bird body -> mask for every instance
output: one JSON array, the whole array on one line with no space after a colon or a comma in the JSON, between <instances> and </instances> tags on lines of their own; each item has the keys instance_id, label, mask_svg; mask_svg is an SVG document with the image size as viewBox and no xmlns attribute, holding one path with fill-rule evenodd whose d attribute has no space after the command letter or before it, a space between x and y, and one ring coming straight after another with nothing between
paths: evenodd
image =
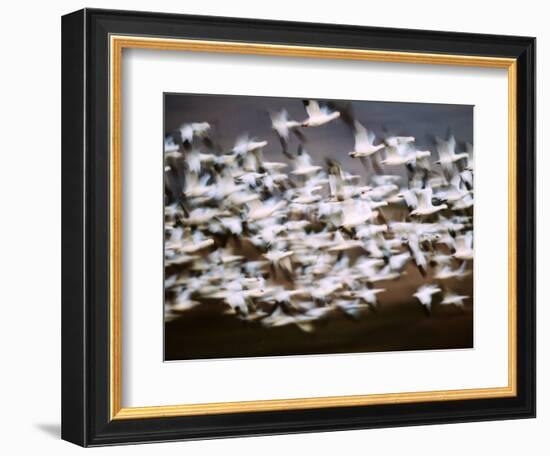
<instances>
[{"instance_id":1,"label":"bird body","mask_svg":"<svg viewBox=\"0 0 550 456\"><path fill-rule=\"evenodd\" d=\"M184 224L194 226L206 224L214 218L221 214L219 210L210 208L201 209L203 208L197 208L190 212L188 217L184 219Z\"/></svg>"},{"instance_id":2,"label":"bird body","mask_svg":"<svg viewBox=\"0 0 550 456\"><path fill-rule=\"evenodd\" d=\"M304 143L305 138L298 128L302 126L302 122L288 119L288 113L284 108L280 112L271 114L272 129L277 133L283 149L283 153L288 156L288 145L290 137L290 132L292 132Z\"/></svg>"},{"instance_id":3,"label":"bird body","mask_svg":"<svg viewBox=\"0 0 550 456\"><path fill-rule=\"evenodd\" d=\"M330 111L326 106L320 107L318 102L313 100L304 101L305 108L308 115L308 118L301 123L301 126L306 127L318 127L326 124L340 117L340 111Z\"/></svg>"},{"instance_id":4,"label":"bird body","mask_svg":"<svg viewBox=\"0 0 550 456\"><path fill-rule=\"evenodd\" d=\"M374 145L374 141L375 137L373 133L369 131L362 125L356 121L355 124L355 143L354 150L348 153L352 158L368 157L384 148L385 144Z\"/></svg>"},{"instance_id":5,"label":"bird body","mask_svg":"<svg viewBox=\"0 0 550 456\"><path fill-rule=\"evenodd\" d=\"M260 201L256 199L248 202L247 204L249 208L248 215L248 219L251 221L255 221L263 219L269 217L274 214L277 210L281 209L286 206L286 201L277 201L272 199L265 201Z\"/></svg>"},{"instance_id":6,"label":"bird body","mask_svg":"<svg viewBox=\"0 0 550 456\"><path fill-rule=\"evenodd\" d=\"M401 272L405 267L411 258L411 256L409 252L403 252L403 253L392 255L389 260L391 269L394 271Z\"/></svg>"},{"instance_id":7,"label":"bird body","mask_svg":"<svg viewBox=\"0 0 550 456\"><path fill-rule=\"evenodd\" d=\"M278 135L288 141L289 137L290 130L301 126L301 122L289 120L287 111L284 109L279 112L271 115L272 124L272 128L276 131Z\"/></svg>"},{"instance_id":8,"label":"bird body","mask_svg":"<svg viewBox=\"0 0 550 456\"><path fill-rule=\"evenodd\" d=\"M209 131L211 127L209 123L205 122L193 122L191 123L186 123L181 125L179 129L182 141L186 141L190 143L192 142L195 136L202 137Z\"/></svg>"},{"instance_id":9,"label":"bird body","mask_svg":"<svg viewBox=\"0 0 550 456\"><path fill-rule=\"evenodd\" d=\"M465 234L458 236L456 239L456 250L453 256L460 260L473 260L474 253L472 245L473 243L473 233L470 231Z\"/></svg>"},{"instance_id":10,"label":"bird body","mask_svg":"<svg viewBox=\"0 0 550 456\"><path fill-rule=\"evenodd\" d=\"M411 136L389 136L384 141L386 145L393 148L414 142L415 141L415 137Z\"/></svg>"},{"instance_id":11,"label":"bird body","mask_svg":"<svg viewBox=\"0 0 550 456\"><path fill-rule=\"evenodd\" d=\"M377 294L387 291L383 288L376 288L372 289L367 287L364 288L359 290L348 292L348 296L355 298L357 298L370 306L377 307Z\"/></svg>"},{"instance_id":12,"label":"bird body","mask_svg":"<svg viewBox=\"0 0 550 456\"><path fill-rule=\"evenodd\" d=\"M212 186L208 185L209 179L210 181L210 176L202 176L199 180L198 174L194 173L187 173L185 179L185 184L184 195L187 197L199 197L204 195L213 190Z\"/></svg>"},{"instance_id":13,"label":"bird body","mask_svg":"<svg viewBox=\"0 0 550 456\"><path fill-rule=\"evenodd\" d=\"M433 295L440 293L442 290L436 285L423 285L412 295L417 298L424 307L429 311L431 311L432 302L433 298Z\"/></svg>"},{"instance_id":14,"label":"bird body","mask_svg":"<svg viewBox=\"0 0 550 456\"><path fill-rule=\"evenodd\" d=\"M172 140L165 140L164 145L164 153L165 159L175 159L179 158L183 156L179 149L179 145L175 144Z\"/></svg>"},{"instance_id":15,"label":"bird body","mask_svg":"<svg viewBox=\"0 0 550 456\"><path fill-rule=\"evenodd\" d=\"M263 141L259 141L252 139L246 134L239 137L236 142L232 150L232 151L239 156L246 156L249 152L253 152L261 149L266 146L268 142L264 140Z\"/></svg>"},{"instance_id":16,"label":"bird body","mask_svg":"<svg viewBox=\"0 0 550 456\"><path fill-rule=\"evenodd\" d=\"M294 159L294 163L295 167L291 173L297 175L306 175L314 173L320 170L321 166L316 165L312 165L311 158L305 150L301 149L298 154Z\"/></svg>"},{"instance_id":17,"label":"bird body","mask_svg":"<svg viewBox=\"0 0 550 456\"><path fill-rule=\"evenodd\" d=\"M335 231L335 232L331 247L327 248L329 252L334 252L343 251L351 249L358 247L362 247L362 242L358 240L345 240L340 231Z\"/></svg>"},{"instance_id":18,"label":"bird body","mask_svg":"<svg viewBox=\"0 0 550 456\"><path fill-rule=\"evenodd\" d=\"M430 187L421 190L417 190L418 204L416 208L410 212L410 215L430 215L446 209L449 207L445 204L433 205L432 200L432 190Z\"/></svg>"},{"instance_id":19,"label":"bird body","mask_svg":"<svg viewBox=\"0 0 550 456\"><path fill-rule=\"evenodd\" d=\"M186 290L179 286L175 291L175 299L165 302L165 312L167 316L168 321L172 320L176 318L181 314L200 305L200 302L190 298L191 293L190 290Z\"/></svg>"},{"instance_id":20,"label":"bird body","mask_svg":"<svg viewBox=\"0 0 550 456\"><path fill-rule=\"evenodd\" d=\"M463 295L459 295L453 292L448 291L444 295L442 300L439 305L453 305L461 308L464 307L464 300L468 298L469 298L469 296Z\"/></svg>"},{"instance_id":21,"label":"bird body","mask_svg":"<svg viewBox=\"0 0 550 456\"><path fill-rule=\"evenodd\" d=\"M448 265L444 264L442 265L435 271L434 278L440 280L444 280L454 278L458 278L460 279L466 276L471 274L473 272L466 269L467 263L464 261L459 268L454 269Z\"/></svg>"},{"instance_id":22,"label":"bird body","mask_svg":"<svg viewBox=\"0 0 550 456\"><path fill-rule=\"evenodd\" d=\"M456 153L456 141L454 136L450 136L448 140L442 140L436 137L437 149L439 156L439 160L436 161L435 164L439 164L447 175L451 175L456 162L463 159L468 159L469 156L467 152L461 153Z\"/></svg>"}]
</instances>

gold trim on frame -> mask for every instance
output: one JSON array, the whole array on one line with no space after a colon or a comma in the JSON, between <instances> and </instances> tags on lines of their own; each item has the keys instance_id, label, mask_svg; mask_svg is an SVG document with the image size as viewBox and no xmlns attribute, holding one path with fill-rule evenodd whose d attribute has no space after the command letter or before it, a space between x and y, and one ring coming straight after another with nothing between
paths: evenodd
<instances>
[{"instance_id":1,"label":"gold trim on frame","mask_svg":"<svg viewBox=\"0 0 550 456\"><path fill-rule=\"evenodd\" d=\"M133 419L248 412L270 411L417 402L511 397L517 395L517 342L516 329L517 305L516 270L517 266L516 193L517 166L516 162L517 76L517 60L508 58L400 52L249 43L175 39L111 35L110 41L110 263L110 419ZM121 334L122 322L122 206L122 186L121 182L122 158L121 136L122 52L126 48L217 53L245 54L313 58L462 66L493 68L503 68L508 70L508 163L509 175L508 214L508 386L502 387L435 391L287 399L139 407L122 407L122 338Z\"/></svg>"}]
</instances>

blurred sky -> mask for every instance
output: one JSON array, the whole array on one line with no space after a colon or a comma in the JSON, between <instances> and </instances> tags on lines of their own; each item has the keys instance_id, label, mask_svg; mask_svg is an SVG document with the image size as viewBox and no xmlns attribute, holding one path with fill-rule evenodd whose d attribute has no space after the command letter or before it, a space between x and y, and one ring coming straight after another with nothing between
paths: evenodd
<instances>
[{"instance_id":1,"label":"blurred sky","mask_svg":"<svg viewBox=\"0 0 550 456\"><path fill-rule=\"evenodd\" d=\"M303 121L307 116L301 99L251 96L181 94L166 93L165 98L165 132L170 133L183 123L190 122L209 122L213 128L212 138L226 151L230 151L234 144L236 137L245 132L256 138L269 141L264 151L264 157L269 160L283 160L280 143L276 134L271 128L270 112L286 109L291 119ZM454 134L458 142L473 142L473 106L441 104L365 101L352 101L351 105L356 119L376 134L376 144L388 133L415 136L418 149L432 149L432 160L438 159L430 137L437 136L444 138L449 130ZM348 152L353 150L354 140L350 130L342 121L338 120L320 127L302 129L307 138L305 148L316 162L328 156L338 159L346 169L355 169L358 161L348 156ZM290 151L295 152L298 142L294 137L290 144Z\"/></svg>"}]
</instances>

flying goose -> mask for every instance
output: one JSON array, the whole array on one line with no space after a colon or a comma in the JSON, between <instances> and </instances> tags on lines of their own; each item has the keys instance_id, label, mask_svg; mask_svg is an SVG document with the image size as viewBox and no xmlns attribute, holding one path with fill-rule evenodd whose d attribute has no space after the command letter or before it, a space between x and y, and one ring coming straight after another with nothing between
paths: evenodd
<instances>
[{"instance_id":1,"label":"flying goose","mask_svg":"<svg viewBox=\"0 0 550 456\"><path fill-rule=\"evenodd\" d=\"M352 158L368 157L371 155L384 148L386 144L382 143L374 146L374 142L375 136L373 132L367 130L363 125L356 121L355 121L354 125L355 129L355 143L354 150L348 153Z\"/></svg>"},{"instance_id":2,"label":"flying goose","mask_svg":"<svg viewBox=\"0 0 550 456\"><path fill-rule=\"evenodd\" d=\"M378 304L377 298L377 294L387 291L385 288L371 288L365 287L359 290L354 290L347 292L347 296L358 299L362 301L367 304L370 308L376 309Z\"/></svg>"},{"instance_id":3,"label":"flying goose","mask_svg":"<svg viewBox=\"0 0 550 456\"><path fill-rule=\"evenodd\" d=\"M261 149L267 145L269 141L258 141L249 137L247 133L237 138L234 146L232 150L237 156L244 156L250 152L253 152Z\"/></svg>"},{"instance_id":4,"label":"flying goose","mask_svg":"<svg viewBox=\"0 0 550 456\"><path fill-rule=\"evenodd\" d=\"M345 315L357 320L361 317L364 311L370 308L367 304L363 303L358 299L354 300L340 299L336 299L334 305L335 303L336 308L340 309Z\"/></svg>"},{"instance_id":5,"label":"flying goose","mask_svg":"<svg viewBox=\"0 0 550 456\"><path fill-rule=\"evenodd\" d=\"M336 252L343 251L363 246L363 244L360 240L356 240L350 239L349 240L345 239L340 231L336 230L333 237L332 246L328 248L328 252Z\"/></svg>"},{"instance_id":6,"label":"flying goose","mask_svg":"<svg viewBox=\"0 0 550 456\"><path fill-rule=\"evenodd\" d=\"M447 175L452 175L453 167L457 161L464 159L468 159L469 155L467 152L460 153L456 153L456 142L455 137L451 135L448 140L443 140L439 138L436 138L436 145L437 151L439 155L439 159L434 163L441 165L441 166Z\"/></svg>"},{"instance_id":7,"label":"flying goose","mask_svg":"<svg viewBox=\"0 0 550 456\"><path fill-rule=\"evenodd\" d=\"M429 187L424 189L415 191L418 197L418 206L413 210L410 213L411 216L418 215L430 215L446 209L449 207L445 204L442 204L434 206L432 202L432 189Z\"/></svg>"},{"instance_id":8,"label":"flying goose","mask_svg":"<svg viewBox=\"0 0 550 456\"><path fill-rule=\"evenodd\" d=\"M191 149L190 151L186 152L185 159L187 166L190 171L198 174L201 170L204 163L214 163L217 159L216 155L212 154L206 154L201 152L197 149Z\"/></svg>"},{"instance_id":9,"label":"flying goose","mask_svg":"<svg viewBox=\"0 0 550 456\"><path fill-rule=\"evenodd\" d=\"M246 203L249 209L248 212L247 217L249 221L257 221L269 217L279 210L285 207L287 203L283 200L278 200L274 198L264 201L260 201L256 199Z\"/></svg>"},{"instance_id":10,"label":"flying goose","mask_svg":"<svg viewBox=\"0 0 550 456\"><path fill-rule=\"evenodd\" d=\"M467 261L463 261L458 268L454 269L447 264L443 264L438 267L435 272L433 278L440 280L444 280L452 278L458 278L460 279L472 273L472 271L466 269L467 265ZM450 258L447 255L446 258Z\"/></svg>"},{"instance_id":11,"label":"flying goose","mask_svg":"<svg viewBox=\"0 0 550 456\"><path fill-rule=\"evenodd\" d=\"M284 108L280 112L271 114L272 127L275 131L280 139L283 150L283 153L288 154L288 145L290 132L294 133L303 143L306 139L299 129L302 125L302 123L294 120L289 120L288 113Z\"/></svg>"},{"instance_id":12,"label":"flying goose","mask_svg":"<svg viewBox=\"0 0 550 456\"><path fill-rule=\"evenodd\" d=\"M288 273L292 273L292 265L290 257L295 253L292 251L288 251L273 249L262 255L266 258L266 259L274 265L279 267Z\"/></svg>"},{"instance_id":13,"label":"flying goose","mask_svg":"<svg viewBox=\"0 0 550 456\"><path fill-rule=\"evenodd\" d=\"M452 257L462 260L473 260L474 253L473 248L473 232L469 231L462 235L456 237L455 251Z\"/></svg>"},{"instance_id":14,"label":"flying goose","mask_svg":"<svg viewBox=\"0 0 550 456\"><path fill-rule=\"evenodd\" d=\"M431 311L433 295L440 293L443 290L436 285L431 284L427 284L419 287L413 296L417 298L424 308L430 313Z\"/></svg>"},{"instance_id":15,"label":"flying goose","mask_svg":"<svg viewBox=\"0 0 550 456\"><path fill-rule=\"evenodd\" d=\"M321 169L321 166L316 165L312 165L311 158L307 151L300 147L297 154L294 158L294 170L290 173L297 175L306 175L310 174L315 173Z\"/></svg>"},{"instance_id":16,"label":"flying goose","mask_svg":"<svg viewBox=\"0 0 550 456\"><path fill-rule=\"evenodd\" d=\"M318 102L313 100L304 100L303 102L307 113L309 117L300 124L304 127L318 127L326 124L340 117L340 111L330 111L328 107L324 106L320 107Z\"/></svg>"},{"instance_id":17,"label":"flying goose","mask_svg":"<svg viewBox=\"0 0 550 456\"><path fill-rule=\"evenodd\" d=\"M180 149L179 145L175 144L172 138L170 137L169 137L165 139L164 144L164 155L166 159L170 158L175 159L179 158L183 156L179 149Z\"/></svg>"},{"instance_id":18,"label":"flying goose","mask_svg":"<svg viewBox=\"0 0 550 456\"><path fill-rule=\"evenodd\" d=\"M199 178L199 175L195 173L190 172L185 174L185 179L184 196L189 198L198 197L202 196L213 190L212 186L207 184L210 180L210 175L204 175Z\"/></svg>"},{"instance_id":19,"label":"flying goose","mask_svg":"<svg viewBox=\"0 0 550 456\"><path fill-rule=\"evenodd\" d=\"M386 158L382 159L380 164L391 166L416 164L417 160L431 156L431 151L422 151L415 149L412 143L406 142L404 143L398 143L394 146L387 145L386 150Z\"/></svg>"},{"instance_id":20,"label":"flying goose","mask_svg":"<svg viewBox=\"0 0 550 456\"><path fill-rule=\"evenodd\" d=\"M181 125L179 129L181 136L182 141L185 142L191 143L195 136L202 137L209 131L211 127L208 122L193 122L191 123L186 123Z\"/></svg>"},{"instance_id":21,"label":"flying goose","mask_svg":"<svg viewBox=\"0 0 550 456\"><path fill-rule=\"evenodd\" d=\"M389 147L396 148L399 146L403 146L403 145L415 142L415 137L411 136L388 136L384 141L387 146Z\"/></svg>"},{"instance_id":22,"label":"flying goose","mask_svg":"<svg viewBox=\"0 0 550 456\"><path fill-rule=\"evenodd\" d=\"M461 308L464 307L464 300L468 298L469 298L469 296L463 295L459 295L454 292L450 291L446 291L443 296L443 298L441 302L440 301L440 305L454 305Z\"/></svg>"}]
</instances>

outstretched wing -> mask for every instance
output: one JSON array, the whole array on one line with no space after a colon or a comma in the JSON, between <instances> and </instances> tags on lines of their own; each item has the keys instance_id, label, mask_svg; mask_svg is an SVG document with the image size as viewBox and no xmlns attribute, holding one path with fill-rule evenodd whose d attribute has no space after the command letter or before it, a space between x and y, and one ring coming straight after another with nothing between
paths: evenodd
<instances>
[{"instance_id":1,"label":"outstretched wing","mask_svg":"<svg viewBox=\"0 0 550 456\"><path fill-rule=\"evenodd\" d=\"M322 114L320 107L317 101L313 100L304 100L303 102L307 113L310 117L314 117L318 116Z\"/></svg>"}]
</instances>

